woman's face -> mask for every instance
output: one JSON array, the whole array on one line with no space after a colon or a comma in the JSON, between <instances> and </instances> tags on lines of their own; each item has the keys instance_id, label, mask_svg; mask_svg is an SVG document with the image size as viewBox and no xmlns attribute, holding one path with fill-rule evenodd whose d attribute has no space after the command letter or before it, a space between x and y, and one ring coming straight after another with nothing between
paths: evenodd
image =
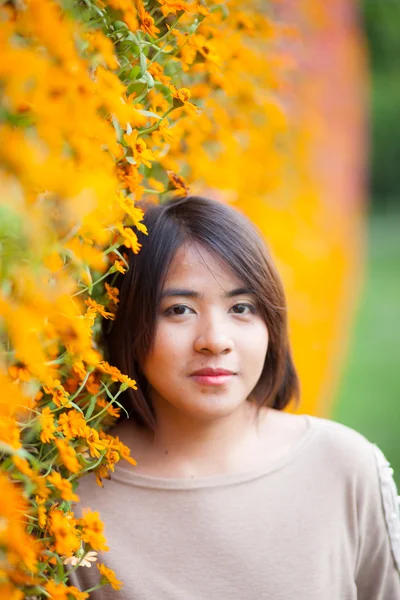
<instances>
[{"instance_id":1,"label":"woman's face","mask_svg":"<svg viewBox=\"0 0 400 600\"><path fill-rule=\"evenodd\" d=\"M268 347L268 334L267 327L260 313L254 296L246 291L242 282L236 278L227 265L200 246L190 245L179 248L174 257L167 276L158 313L154 346L141 368L150 385L150 391L156 412L162 408L182 412L195 419L208 420L228 415L241 407L257 383L262 371Z\"/></svg>"}]
</instances>

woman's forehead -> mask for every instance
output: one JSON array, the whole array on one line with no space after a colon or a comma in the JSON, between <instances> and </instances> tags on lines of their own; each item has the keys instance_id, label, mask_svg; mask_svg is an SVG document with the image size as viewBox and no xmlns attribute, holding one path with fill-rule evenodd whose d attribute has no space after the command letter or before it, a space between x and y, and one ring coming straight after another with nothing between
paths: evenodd
<instances>
[{"instance_id":1,"label":"woman's forehead","mask_svg":"<svg viewBox=\"0 0 400 600\"><path fill-rule=\"evenodd\" d=\"M173 258L167 273L164 288L183 281L204 283L211 280L217 282L221 285L237 286L243 285L243 281L235 274L231 267L220 257L198 244L185 244L178 248Z\"/></svg>"}]
</instances>

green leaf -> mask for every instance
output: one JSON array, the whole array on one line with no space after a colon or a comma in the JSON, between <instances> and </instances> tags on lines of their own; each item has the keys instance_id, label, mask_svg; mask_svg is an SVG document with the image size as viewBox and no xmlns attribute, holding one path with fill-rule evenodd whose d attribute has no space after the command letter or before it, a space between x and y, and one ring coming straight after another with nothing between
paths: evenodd
<instances>
[{"instance_id":1,"label":"green leaf","mask_svg":"<svg viewBox=\"0 0 400 600\"><path fill-rule=\"evenodd\" d=\"M147 83L149 89L153 88L155 84L154 80L152 76L149 72L146 71L143 75L143 76Z\"/></svg>"},{"instance_id":2,"label":"green leaf","mask_svg":"<svg viewBox=\"0 0 400 600\"><path fill-rule=\"evenodd\" d=\"M116 132L117 136L117 140L120 141L122 138L123 133L120 125L118 121L114 115L112 115L112 122Z\"/></svg>"},{"instance_id":3,"label":"green leaf","mask_svg":"<svg viewBox=\"0 0 400 600\"><path fill-rule=\"evenodd\" d=\"M140 63L140 71L141 75L145 75L147 67L147 59L145 55L141 52L140 53L139 59Z\"/></svg>"},{"instance_id":4,"label":"green leaf","mask_svg":"<svg viewBox=\"0 0 400 600\"><path fill-rule=\"evenodd\" d=\"M161 116L153 112L145 110L140 110L136 111L143 115L152 118L158 119L158 120L162 118Z\"/></svg>"}]
</instances>

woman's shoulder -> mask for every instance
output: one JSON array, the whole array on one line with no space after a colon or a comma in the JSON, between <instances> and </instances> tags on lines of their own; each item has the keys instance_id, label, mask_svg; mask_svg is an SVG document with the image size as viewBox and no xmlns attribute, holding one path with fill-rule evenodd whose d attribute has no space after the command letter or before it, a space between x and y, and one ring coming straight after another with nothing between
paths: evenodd
<instances>
[{"instance_id":1,"label":"woman's shoulder","mask_svg":"<svg viewBox=\"0 0 400 600\"><path fill-rule=\"evenodd\" d=\"M370 439L361 433L346 425L329 419L307 415L311 425L315 430L314 441L315 445L313 449L330 469L340 470L352 478L356 478L360 483L360 487L366 487L370 484L374 487L393 476L393 471L383 452L374 439Z\"/></svg>"}]
</instances>

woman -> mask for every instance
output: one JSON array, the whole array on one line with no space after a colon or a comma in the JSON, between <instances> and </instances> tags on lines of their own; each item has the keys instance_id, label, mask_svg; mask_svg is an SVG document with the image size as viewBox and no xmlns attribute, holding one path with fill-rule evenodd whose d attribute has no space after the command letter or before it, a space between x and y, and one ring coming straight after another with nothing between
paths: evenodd
<instances>
[{"instance_id":1,"label":"woman","mask_svg":"<svg viewBox=\"0 0 400 600\"><path fill-rule=\"evenodd\" d=\"M103 559L125 585L118 593L107 586L90 594L94 599L149 600L393 600L400 599L398 532L400 525L390 472L381 452L361 435L343 425L304 415L295 415L282 411L298 394L298 381L288 343L286 304L278 274L257 232L243 216L225 205L197 197L185 197L147 210L145 220L149 233L138 256L129 256L130 270L121 280L119 312L106 339L110 361L139 383L139 390L129 390L130 417L117 425L111 433L119 436L137 460L137 467L119 466L102 490L91 477L84 477L79 488L80 506L100 510L110 550ZM80 567L71 578L83 591L97 584L99 571Z\"/></svg>"}]
</instances>

